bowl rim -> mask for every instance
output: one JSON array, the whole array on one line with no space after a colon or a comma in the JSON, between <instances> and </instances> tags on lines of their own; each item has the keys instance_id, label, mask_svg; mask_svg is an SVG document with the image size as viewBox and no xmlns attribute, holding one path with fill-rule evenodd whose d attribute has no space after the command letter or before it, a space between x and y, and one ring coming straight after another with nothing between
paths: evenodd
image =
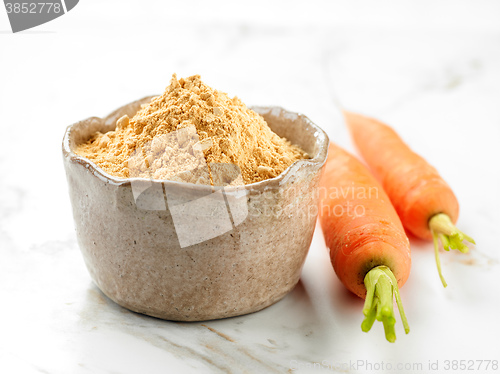
<instances>
[{"instance_id":1,"label":"bowl rim","mask_svg":"<svg viewBox=\"0 0 500 374\"><path fill-rule=\"evenodd\" d=\"M274 116L278 116L285 113L289 116L296 116L296 120L300 119L307 125L314 129L314 136L318 145L318 153L312 158L304 159L300 159L294 162L281 173L275 177L248 184L232 186L218 186L198 184L168 180L154 179L142 178L144 177L124 178L114 176L108 173L91 160L74 152L71 146L72 131L74 127L85 121L96 120L100 121L104 123L129 105L145 103L152 98L158 95L152 95L126 104L115 110L103 118L97 117L90 117L67 126L63 138L62 145L63 157L71 162L80 164L87 168L90 172L105 182L118 186L123 186L131 184L133 182L148 182L154 184L159 183L177 187L206 191L212 191L223 188L225 192L268 188L280 183L293 175L293 171L300 169L305 166L315 166L319 171L326 161L328 153L329 138L325 131L318 126L305 115L300 113L287 110L280 106L249 106L248 108L263 116L263 113L269 113Z\"/></svg>"}]
</instances>

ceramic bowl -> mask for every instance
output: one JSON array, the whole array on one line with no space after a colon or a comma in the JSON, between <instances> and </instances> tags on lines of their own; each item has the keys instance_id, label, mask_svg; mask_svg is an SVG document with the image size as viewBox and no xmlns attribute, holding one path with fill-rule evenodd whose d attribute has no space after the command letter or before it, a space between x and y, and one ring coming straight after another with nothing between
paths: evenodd
<instances>
[{"instance_id":1,"label":"ceramic bowl","mask_svg":"<svg viewBox=\"0 0 500 374\"><path fill-rule=\"evenodd\" d=\"M74 151L77 145L89 139L97 131L104 132L115 129L116 120L126 114L131 118L143 103L150 102L151 96L123 106L105 118L92 117L68 126L63 141L63 155L78 242L90 276L103 293L118 304L133 311L164 319L182 321L196 321L224 318L258 311L280 300L297 284L314 232L317 215L317 189L328 148L328 136L306 117L277 107L252 107L263 116L273 131L305 150L311 158L297 161L277 177L248 185L214 186L136 178L119 178L108 174L87 158L77 155Z\"/></svg>"}]
</instances>

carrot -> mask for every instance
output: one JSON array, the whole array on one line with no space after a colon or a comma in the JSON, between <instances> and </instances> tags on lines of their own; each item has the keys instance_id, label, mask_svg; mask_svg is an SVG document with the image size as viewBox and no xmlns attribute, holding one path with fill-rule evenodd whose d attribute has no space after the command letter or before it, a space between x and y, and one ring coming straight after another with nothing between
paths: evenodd
<instances>
[{"instance_id":1,"label":"carrot","mask_svg":"<svg viewBox=\"0 0 500 374\"><path fill-rule=\"evenodd\" d=\"M437 268L443 287L447 286L441 270L438 239L441 241L445 250L456 249L464 253L468 252L468 247L462 242L465 240L474 244L474 240L455 227L459 212L459 205L458 200L449 186L442 178L434 167L408 147L393 129L387 125L374 119L348 112L343 112L355 143L363 157L382 184L400 217L404 227L417 237L424 239L432 239L434 243L434 249Z\"/></svg>"},{"instance_id":2,"label":"carrot","mask_svg":"<svg viewBox=\"0 0 500 374\"><path fill-rule=\"evenodd\" d=\"M347 289L365 300L363 311L365 318L361 326L363 331L368 332L376 319L383 322L386 339L391 342L395 341L395 320L393 308L393 295L396 300L405 331L410 332L399 293L399 287L403 286L409 276L411 264L409 243L400 220L389 199L381 186L360 161L341 148L331 143L329 149L329 154L324 173L321 179L319 217L326 244L330 251L331 262L338 277Z\"/></svg>"}]
</instances>

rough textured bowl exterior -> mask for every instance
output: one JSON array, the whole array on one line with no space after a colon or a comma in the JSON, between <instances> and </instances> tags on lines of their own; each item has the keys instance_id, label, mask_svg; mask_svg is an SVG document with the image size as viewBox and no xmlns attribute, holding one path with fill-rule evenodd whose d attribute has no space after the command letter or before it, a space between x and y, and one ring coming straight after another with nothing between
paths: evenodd
<instances>
[{"instance_id":1,"label":"rough textured bowl exterior","mask_svg":"<svg viewBox=\"0 0 500 374\"><path fill-rule=\"evenodd\" d=\"M74 153L75 146L86 140L98 130L102 132L114 129L116 120L124 114L133 116L142 104L149 101L150 96L122 107L105 118L92 117L69 126L63 139L63 155L78 242L91 277L103 293L120 305L133 311L165 319L183 321L197 321L230 317L258 311L283 298L297 283L310 245L315 227L317 208L317 187L327 153L328 139L325 133L304 116L275 107L256 107L252 108L263 116L273 130L303 148L312 159L297 161L278 177L249 185L223 188L227 206L235 202L244 207L244 215L236 219L233 213L231 230L193 245L181 246L171 211L172 207L166 203L163 209L147 208L149 200L156 201L160 198L182 197L193 200L217 192L217 187L166 181L126 179L111 176L87 159ZM210 225L196 226L196 217L190 217L193 221L193 235L210 235ZM145 190L140 197L142 206L133 192L132 183L147 183L151 188Z\"/></svg>"}]
</instances>

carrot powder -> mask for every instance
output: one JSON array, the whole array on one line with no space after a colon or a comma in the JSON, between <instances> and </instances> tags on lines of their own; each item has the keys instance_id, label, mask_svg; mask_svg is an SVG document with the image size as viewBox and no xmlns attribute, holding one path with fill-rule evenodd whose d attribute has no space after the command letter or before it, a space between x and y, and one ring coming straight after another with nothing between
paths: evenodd
<instances>
[{"instance_id":1,"label":"carrot powder","mask_svg":"<svg viewBox=\"0 0 500 374\"><path fill-rule=\"evenodd\" d=\"M432 238L434 245L436 262L439 275L444 287L448 286L442 274L439 256L438 240L441 240L445 250L456 249L464 253L468 251L468 247L462 242L465 240L474 244L474 240L455 227L459 212L459 203L451 188L428 162L409 148L392 128L385 124L372 118L349 112L343 112L354 141L363 157L382 184L400 217L404 227L417 237L428 240Z\"/></svg>"},{"instance_id":2,"label":"carrot powder","mask_svg":"<svg viewBox=\"0 0 500 374\"><path fill-rule=\"evenodd\" d=\"M409 276L411 263L409 242L399 218L382 187L361 162L341 148L331 143L325 170L320 183L320 198L319 217L326 244L330 251L331 262L338 277L348 290L365 299L363 312L365 316L362 326L363 331L368 332L376 319L383 322L387 341L394 342L396 338L394 326L393 295L396 300L406 333L409 329L399 294L399 287L403 286Z\"/></svg>"}]
</instances>

